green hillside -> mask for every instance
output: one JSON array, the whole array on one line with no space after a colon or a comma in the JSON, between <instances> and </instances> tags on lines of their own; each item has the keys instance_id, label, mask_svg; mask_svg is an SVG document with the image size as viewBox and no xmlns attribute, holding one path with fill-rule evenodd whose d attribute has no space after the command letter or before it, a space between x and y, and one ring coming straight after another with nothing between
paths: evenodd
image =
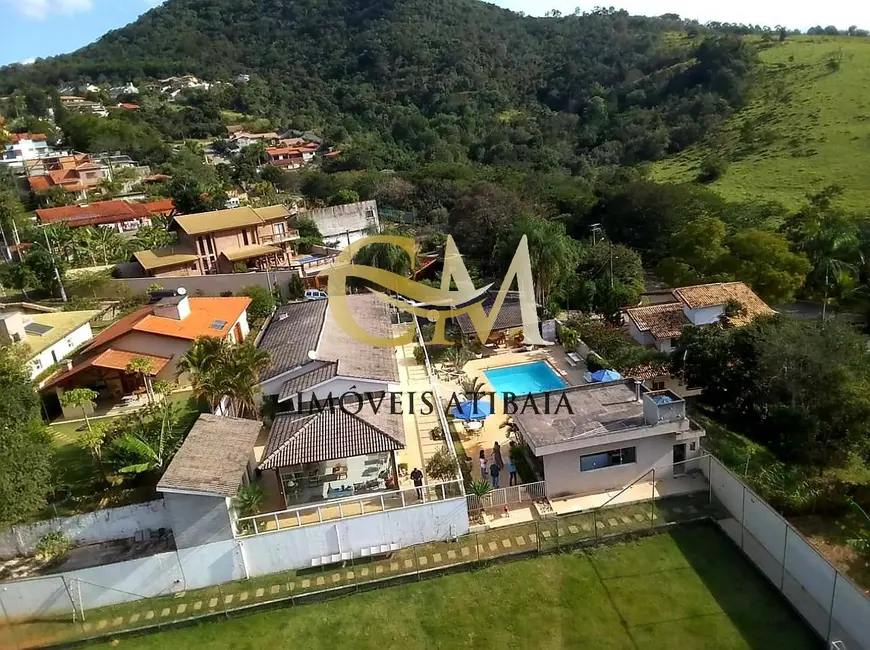
<instances>
[{"instance_id":1,"label":"green hillside","mask_svg":"<svg viewBox=\"0 0 870 650\"><path fill-rule=\"evenodd\" d=\"M836 182L846 189L841 205L851 209L865 209L870 200L870 39L847 37L797 36L762 50L759 77L749 105L734 115L720 131L705 141L655 165L653 173L655 179L665 181L690 181L697 177L701 161L715 152L730 163L723 176L709 186L729 199L774 199L792 208L801 203L806 193Z\"/></svg>"}]
</instances>

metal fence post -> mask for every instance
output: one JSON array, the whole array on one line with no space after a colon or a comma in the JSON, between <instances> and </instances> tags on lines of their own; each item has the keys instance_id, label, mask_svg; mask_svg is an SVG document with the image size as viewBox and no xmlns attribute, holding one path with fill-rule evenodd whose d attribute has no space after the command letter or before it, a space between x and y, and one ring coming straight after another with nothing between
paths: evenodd
<instances>
[{"instance_id":1,"label":"metal fence post","mask_svg":"<svg viewBox=\"0 0 870 650\"><path fill-rule=\"evenodd\" d=\"M780 592L784 590L784 584L786 569L786 562L788 542L789 528L786 524L784 538L782 560L781 558L782 567L780 588Z\"/></svg>"},{"instance_id":2,"label":"metal fence post","mask_svg":"<svg viewBox=\"0 0 870 650\"><path fill-rule=\"evenodd\" d=\"M831 602L829 613L829 617L826 636L825 640L829 642L831 640L831 636L833 620L833 614L835 602L837 583L839 575L839 571L835 570L835 574L832 591Z\"/></svg>"},{"instance_id":3,"label":"metal fence post","mask_svg":"<svg viewBox=\"0 0 870 650\"><path fill-rule=\"evenodd\" d=\"M708 482L708 505L712 505L713 488L712 485L712 462L713 458L712 455L708 455L708 476L707 474Z\"/></svg>"},{"instance_id":4,"label":"metal fence post","mask_svg":"<svg viewBox=\"0 0 870 650\"><path fill-rule=\"evenodd\" d=\"M655 507L655 467L652 470L652 489L651 494L650 517L650 527L651 529L655 527L655 520L656 516Z\"/></svg>"},{"instance_id":5,"label":"metal fence post","mask_svg":"<svg viewBox=\"0 0 870 650\"><path fill-rule=\"evenodd\" d=\"M741 519L741 549L744 550L745 524L745 509L746 491L746 487L744 484L742 487L742 496Z\"/></svg>"}]
</instances>

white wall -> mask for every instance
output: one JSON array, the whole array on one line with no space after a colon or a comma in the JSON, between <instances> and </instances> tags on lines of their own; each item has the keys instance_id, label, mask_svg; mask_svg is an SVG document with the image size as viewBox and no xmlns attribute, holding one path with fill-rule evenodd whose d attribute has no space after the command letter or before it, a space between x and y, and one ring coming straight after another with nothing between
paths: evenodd
<instances>
[{"instance_id":1,"label":"white wall","mask_svg":"<svg viewBox=\"0 0 870 650\"><path fill-rule=\"evenodd\" d=\"M683 310L685 315L693 324L698 325L709 324L716 323L720 317L724 312L724 305L715 306L696 309L688 309L685 305Z\"/></svg>"},{"instance_id":2,"label":"white wall","mask_svg":"<svg viewBox=\"0 0 870 650\"><path fill-rule=\"evenodd\" d=\"M654 338L648 331L641 331L631 319L625 319L628 321L629 329L629 333L636 342L642 345L652 345L656 342Z\"/></svg>"},{"instance_id":3,"label":"white wall","mask_svg":"<svg viewBox=\"0 0 870 650\"><path fill-rule=\"evenodd\" d=\"M676 433L624 441L617 444L609 444L587 447L579 450L567 451L542 456L547 493L549 498L598 493L613 489L621 489L653 468L660 469L668 476L672 476L673 452L673 445L684 442L682 437L678 442ZM626 447L636 447L636 463L580 472L580 457ZM685 440L687 459L697 457L700 453L700 446L695 439L695 452L689 450L691 440Z\"/></svg>"},{"instance_id":4,"label":"white wall","mask_svg":"<svg viewBox=\"0 0 870 650\"><path fill-rule=\"evenodd\" d=\"M0 533L0 559L7 559L20 555L30 555L34 553L39 540L50 532L59 531L68 537L74 545L82 545L135 537L138 531L156 530L170 527L162 498L154 501L98 511L70 517L54 519L23 525L17 525Z\"/></svg>"},{"instance_id":5,"label":"white wall","mask_svg":"<svg viewBox=\"0 0 870 650\"><path fill-rule=\"evenodd\" d=\"M127 285L134 293L143 294L151 284L157 284L168 290L182 287L186 288L191 296L219 296L223 292L229 291L236 293L244 287L252 285L259 285L269 289L277 285L286 297L291 276L299 276L299 272L295 270L282 270L282 271L230 274L222 274L199 276L181 276L135 277L111 280L106 291L106 295L115 295L120 285Z\"/></svg>"},{"instance_id":6,"label":"white wall","mask_svg":"<svg viewBox=\"0 0 870 650\"><path fill-rule=\"evenodd\" d=\"M251 577L297 568L310 567L312 559L341 552L353 552L357 557L363 548L384 544L395 543L402 547L459 536L468 532L467 504L465 497L330 522L318 525L296 528L240 539Z\"/></svg>"},{"instance_id":7,"label":"white wall","mask_svg":"<svg viewBox=\"0 0 870 650\"><path fill-rule=\"evenodd\" d=\"M37 578L0 583L0 599L8 617L12 619L37 615L52 615L68 613L83 606L85 610L204 587L247 578L241 552L236 541L232 540L173 552L163 553L143 558Z\"/></svg>"},{"instance_id":8,"label":"white wall","mask_svg":"<svg viewBox=\"0 0 870 650\"><path fill-rule=\"evenodd\" d=\"M52 354L53 351L56 356L58 361L65 358L79 346L93 338L90 323L86 323L65 337L47 348L37 355L30 361L31 367L31 378L35 378L40 373L47 368L55 363L55 359Z\"/></svg>"}]
</instances>

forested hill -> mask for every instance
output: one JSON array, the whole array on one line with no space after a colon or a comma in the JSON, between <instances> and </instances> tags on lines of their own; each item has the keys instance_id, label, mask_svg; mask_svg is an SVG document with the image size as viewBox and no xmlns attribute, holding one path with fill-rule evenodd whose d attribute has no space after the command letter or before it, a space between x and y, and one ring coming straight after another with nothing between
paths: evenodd
<instances>
[{"instance_id":1,"label":"forested hill","mask_svg":"<svg viewBox=\"0 0 870 650\"><path fill-rule=\"evenodd\" d=\"M30 85L52 88L69 81L115 82L191 72L207 80L230 80L240 72L255 76L246 92L226 93L221 107L281 119L303 128L331 129L335 140L378 134L365 148L371 164L400 167L422 160L471 160L541 169L558 167L577 172L592 164L625 164L658 159L687 147L743 102L754 55L739 38L688 38L677 33L686 26L676 18L648 19L609 10L561 18L530 18L475 0L170 0L135 22L70 55L0 69L0 93Z\"/></svg>"}]
</instances>

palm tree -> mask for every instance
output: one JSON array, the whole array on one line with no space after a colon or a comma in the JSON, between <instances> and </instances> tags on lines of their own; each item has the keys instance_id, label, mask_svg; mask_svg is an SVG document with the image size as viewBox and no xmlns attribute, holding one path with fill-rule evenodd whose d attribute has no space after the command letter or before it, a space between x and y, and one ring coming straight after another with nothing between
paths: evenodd
<instances>
[{"instance_id":1,"label":"palm tree","mask_svg":"<svg viewBox=\"0 0 870 650\"><path fill-rule=\"evenodd\" d=\"M479 378L464 377L460 383L463 392L467 397L471 397L475 395L479 395L482 391L484 384Z\"/></svg>"},{"instance_id":2,"label":"palm tree","mask_svg":"<svg viewBox=\"0 0 870 650\"><path fill-rule=\"evenodd\" d=\"M88 408L93 409L96 405L95 401L98 396L97 392L87 388L80 388L67 391L60 396L60 402L63 407L81 408L83 416L89 431L92 430L91 424L88 418Z\"/></svg>"},{"instance_id":3,"label":"palm tree","mask_svg":"<svg viewBox=\"0 0 870 650\"><path fill-rule=\"evenodd\" d=\"M89 258L93 266L97 265L95 254L96 245L95 240L96 239L93 227L84 227L73 230L71 244L75 261L79 263Z\"/></svg>"},{"instance_id":4,"label":"palm tree","mask_svg":"<svg viewBox=\"0 0 870 650\"><path fill-rule=\"evenodd\" d=\"M470 357L469 353L462 345L456 344L446 350L444 354L444 359L454 367L457 372L461 372L465 364L469 361Z\"/></svg>"},{"instance_id":5,"label":"palm tree","mask_svg":"<svg viewBox=\"0 0 870 650\"><path fill-rule=\"evenodd\" d=\"M407 253L401 248L393 244L372 244L363 248L354 256L353 263L377 268L391 272L397 275L408 276L412 268L412 263ZM399 236L404 236L405 233L398 229L386 230L381 234ZM367 231L368 234L377 234L372 232Z\"/></svg>"},{"instance_id":6,"label":"palm tree","mask_svg":"<svg viewBox=\"0 0 870 650\"><path fill-rule=\"evenodd\" d=\"M247 412L255 410L255 396L259 389L259 373L270 363L270 357L267 352L249 343L227 347L224 368L221 372L225 378L226 387L233 404L232 411L234 416L243 417Z\"/></svg>"},{"instance_id":7,"label":"palm tree","mask_svg":"<svg viewBox=\"0 0 870 650\"><path fill-rule=\"evenodd\" d=\"M222 361L225 357L228 344L225 340L206 336L198 337L191 347L179 361L176 376L186 373L190 374L190 379L194 394L208 403L210 411L214 412L217 405L225 393L225 378L221 376L218 370L222 365Z\"/></svg>"},{"instance_id":8,"label":"palm tree","mask_svg":"<svg viewBox=\"0 0 870 650\"><path fill-rule=\"evenodd\" d=\"M123 474L139 474L162 469L166 463L174 454L175 449L170 449L167 443L174 425L171 415L171 405L167 404L163 411L160 430L156 441L151 442L138 435L128 433L121 437L114 440L114 445L121 450L137 457L139 461L122 467L118 471Z\"/></svg>"},{"instance_id":9,"label":"palm tree","mask_svg":"<svg viewBox=\"0 0 870 650\"><path fill-rule=\"evenodd\" d=\"M108 265L111 260L118 260L126 257L129 244L118 232L111 228L105 227L96 227L94 235L94 243L96 247L100 252L104 264Z\"/></svg>"}]
</instances>

